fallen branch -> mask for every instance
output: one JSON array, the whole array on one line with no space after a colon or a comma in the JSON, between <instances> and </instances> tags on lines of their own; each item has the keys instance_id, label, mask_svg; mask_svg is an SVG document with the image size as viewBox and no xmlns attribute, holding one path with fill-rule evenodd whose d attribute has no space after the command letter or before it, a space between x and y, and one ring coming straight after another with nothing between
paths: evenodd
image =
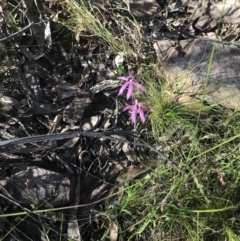
<instances>
[{"instance_id":1,"label":"fallen branch","mask_svg":"<svg viewBox=\"0 0 240 241\"><path fill-rule=\"evenodd\" d=\"M14 33L11 35L7 37L0 39L0 42L4 42L9 40L20 35L25 32L29 29L34 25L37 25L42 23L44 21L40 21L42 22L36 23L33 22L29 24L29 25L25 27L21 30L15 33Z\"/></svg>"},{"instance_id":2,"label":"fallen branch","mask_svg":"<svg viewBox=\"0 0 240 241\"><path fill-rule=\"evenodd\" d=\"M137 132L129 131L125 131L119 130L115 131L97 132L84 132L80 130L78 131L69 132L61 133L56 133L52 134L40 135L25 137L20 138L16 139L12 139L3 141L0 141L0 149L3 148L16 146L22 144L26 144L39 142L52 141L67 139L70 139L78 137L95 138L100 138L113 140L121 142L130 144L134 144L136 146L143 146L148 148L154 151L159 154L160 154L164 161L165 160L169 160L166 156L148 144L140 140L143 143L132 142L125 140L127 139L114 137L114 135L125 136L131 136L137 138Z\"/></svg>"}]
</instances>

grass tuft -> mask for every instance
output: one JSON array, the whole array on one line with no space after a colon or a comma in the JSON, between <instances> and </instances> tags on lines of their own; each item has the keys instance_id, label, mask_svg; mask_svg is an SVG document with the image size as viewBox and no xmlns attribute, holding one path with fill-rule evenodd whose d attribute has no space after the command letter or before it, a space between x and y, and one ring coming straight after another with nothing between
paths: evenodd
<instances>
[{"instance_id":1,"label":"grass tuft","mask_svg":"<svg viewBox=\"0 0 240 241\"><path fill-rule=\"evenodd\" d=\"M135 19L131 13L128 5L126 4L125 8L116 8L114 9L109 7L105 8L103 4L92 1L74 0L66 0L63 2L59 1L63 9L67 9L67 13L69 14L68 21L62 20L62 24L72 30L75 34L78 39L81 37L87 37L94 38L106 45L110 47L113 51L117 53L121 53L128 57L138 58L142 48L142 35L140 27L138 23ZM124 13L121 15L118 13L120 12Z\"/></svg>"}]
</instances>

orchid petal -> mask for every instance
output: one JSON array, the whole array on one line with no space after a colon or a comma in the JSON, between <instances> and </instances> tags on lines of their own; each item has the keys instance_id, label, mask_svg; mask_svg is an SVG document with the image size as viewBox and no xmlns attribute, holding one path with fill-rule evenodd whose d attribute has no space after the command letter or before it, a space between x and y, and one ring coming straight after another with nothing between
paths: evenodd
<instances>
[{"instance_id":1,"label":"orchid petal","mask_svg":"<svg viewBox=\"0 0 240 241\"><path fill-rule=\"evenodd\" d=\"M128 87L127 97L126 95L127 100L131 97L133 90L133 86L132 82L128 82L129 86Z\"/></svg>"},{"instance_id":2,"label":"orchid petal","mask_svg":"<svg viewBox=\"0 0 240 241\"><path fill-rule=\"evenodd\" d=\"M132 123L135 123L136 119L137 112L137 108L135 106L132 110L131 117Z\"/></svg>"},{"instance_id":3,"label":"orchid petal","mask_svg":"<svg viewBox=\"0 0 240 241\"><path fill-rule=\"evenodd\" d=\"M128 110L132 110L135 106L131 105L127 105L129 106L124 107L123 112Z\"/></svg>"},{"instance_id":4,"label":"orchid petal","mask_svg":"<svg viewBox=\"0 0 240 241\"><path fill-rule=\"evenodd\" d=\"M129 76L121 76L117 77L118 80L129 81L133 82L134 79L134 75L133 74L129 74Z\"/></svg>"},{"instance_id":5,"label":"orchid petal","mask_svg":"<svg viewBox=\"0 0 240 241\"><path fill-rule=\"evenodd\" d=\"M129 75L128 77L120 76L116 78L119 80L125 81L129 81Z\"/></svg>"},{"instance_id":6,"label":"orchid petal","mask_svg":"<svg viewBox=\"0 0 240 241\"><path fill-rule=\"evenodd\" d=\"M132 83L140 89L140 90L144 91L144 87L139 83L138 82L134 82Z\"/></svg>"},{"instance_id":7,"label":"orchid petal","mask_svg":"<svg viewBox=\"0 0 240 241\"><path fill-rule=\"evenodd\" d=\"M134 80L134 76L135 75L131 74L128 76L129 80L133 81Z\"/></svg>"},{"instance_id":8,"label":"orchid petal","mask_svg":"<svg viewBox=\"0 0 240 241\"><path fill-rule=\"evenodd\" d=\"M118 96L122 94L123 94L124 90L128 87L129 83L130 82L127 82L123 84L118 93Z\"/></svg>"},{"instance_id":9,"label":"orchid petal","mask_svg":"<svg viewBox=\"0 0 240 241\"><path fill-rule=\"evenodd\" d=\"M139 113L140 117L140 118L143 124L145 121L145 116L143 110L140 108L138 108L137 112Z\"/></svg>"}]
</instances>

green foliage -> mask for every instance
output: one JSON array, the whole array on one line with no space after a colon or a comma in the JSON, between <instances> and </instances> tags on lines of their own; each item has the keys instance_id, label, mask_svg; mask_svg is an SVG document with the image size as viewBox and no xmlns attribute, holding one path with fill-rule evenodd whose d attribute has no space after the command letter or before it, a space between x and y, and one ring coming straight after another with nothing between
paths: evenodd
<instances>
[{"instance_id":1,"label":"green foliage","mask_svg":"<svg viewBox=\"0 0 240 241\"><path fill-rule=\"evenodd\" d=\"M216 160L217 156L213 154L204 156L194 162L184 159L177 168L172 164L168 167L160 163L158 167L150 174L140 180L132 181L130 185L125 187L125 193L119 205L119 219L127 235L131 237L129 240L188 240L206 240L207 236L217 241L222 240L237 240L236 237L240 235L238 226L240 225L240 217L238 214L238 197L239 187L238 187L240 167L236 158L240 153L238 150L237 153L233 153L227 157L215 162L210 165L210 160ZM224 149L219 148L218 155L224 154ZM229 147L225 146L226 150ZM234 219L234 222L230 221Z\"/></svg>"},{"instance_id":2,"label":"green foliage","mask_svg":"<svg viewBox=\"0 0 240 241\"><path fill-rule=\"evenodd\" d=\"M121 76L126 75L126 73L125 69L123 65L119 65L116 70L117 74L117 76Z\"/></svg>"}]
</instances>

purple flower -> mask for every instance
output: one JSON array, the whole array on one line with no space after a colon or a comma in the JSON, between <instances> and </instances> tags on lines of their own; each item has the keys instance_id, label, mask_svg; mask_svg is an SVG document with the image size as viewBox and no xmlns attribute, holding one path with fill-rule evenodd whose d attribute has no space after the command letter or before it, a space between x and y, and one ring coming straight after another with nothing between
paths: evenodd
<instances>
[{"instance_id":1,"label":"purple flower","mask_svg":"<svg viewBox=\"0 0 240 241\"><path fill-rule=\"evenodd\" d=\"M116 78L119 80L125 81L125 82L120 89L118 95L121 95L127 87L128 88L127 97L126 95L127 99L128 100L132 94L133 90L133 86L135 85L137 87L141 90L144 91L144 87L139 83L138 82L134 82L134 76L135 75L131 74L130 75L126 77L122 76Z\"/></svg>"},{"instance_id":2,"label":"purple flower","mask_svg":"<svg viewBox=\"0 0 240 241\"><path fill-rule=\"evenodd\" d=\"M139 100L135 99L135 104L133 105L129 105L124 108L123 111L131 110L131 119L132 123L135 123L137 114L141 115L140 116L140 118L143 124L145 121L144 109L145 110L147 110L152 111L152 110L149 106L145 105L141 105L138 101Z\"/></svg>"}]
</instances>

